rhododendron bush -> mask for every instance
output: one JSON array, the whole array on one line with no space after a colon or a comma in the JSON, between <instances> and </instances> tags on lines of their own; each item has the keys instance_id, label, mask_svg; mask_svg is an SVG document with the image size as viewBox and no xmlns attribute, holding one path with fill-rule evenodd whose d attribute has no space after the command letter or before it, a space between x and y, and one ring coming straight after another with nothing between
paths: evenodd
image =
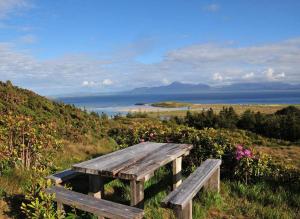
<instances>
[{"instance_id":1,"label":"rhododendron bush","mask_svg":"<svg viewBox=\"0 0 300 219\"><path fill-rule=\"evenodd\" d=\"M209 158L218 158L222 159L222 176L237 179L245 182L249 182L263 178L277 177L286 180L292 179L297 181L300 174L287 175L286 168L273 162L269 156L255 152L253 143L249 137L242 131L232 131L220 129L216 130L211 128L200 130L185 126L148 120L142 120L135 122L130 122L125 125L120 125L109 130L108 134L116 141L119 146L117 149L123 148L135 144L146 141L161 142L188 143L195 145L189 155L184 160L184 171L189 172L196 168L205 160Z\"/></svg>"}]
</instances>

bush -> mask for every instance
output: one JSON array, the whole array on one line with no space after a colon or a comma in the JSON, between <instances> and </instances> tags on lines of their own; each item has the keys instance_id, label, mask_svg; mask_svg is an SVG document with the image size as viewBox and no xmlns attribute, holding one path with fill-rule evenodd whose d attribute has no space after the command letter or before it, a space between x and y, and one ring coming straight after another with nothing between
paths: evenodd
<instances>
[{"instance_id":1,"label":"bush","mask_svg":"<svg viewBox=\"0 0 300 219\"><path fill-rule=\"evenodd\" d=\"M185 169L188 173L201 164L205 160L209 158L217 158L222 159L222 175L226 177L240 180L246 182L253 182L262 178L269 179L279 179L288 182L298 182L300 174L298 170L292 170L285 173L286 168L282 165L275 164L270 157L255 152L252 147L253 143L244 131L230 131L221 129L217 130L212 128L200 130L181 125L176 125L169 123L165 124L157 121L146 120L140 121L132 121L125 125L120 125L109 130L108 134L118 143L121 149L137 143L145 141L184 143L193 144L193 148L190 154L184 161ZM243 156L237 156L238 148L242 148Z\"/></svg>"}]
</instances>

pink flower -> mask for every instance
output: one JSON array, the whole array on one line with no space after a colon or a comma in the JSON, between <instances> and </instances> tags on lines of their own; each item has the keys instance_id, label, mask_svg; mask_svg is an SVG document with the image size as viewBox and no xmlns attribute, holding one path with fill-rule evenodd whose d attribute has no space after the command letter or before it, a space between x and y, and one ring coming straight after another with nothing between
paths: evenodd
<instances>
[{"instance_id":1,"label":"pink flower","mask_svg":"<svg viewBox=\"0 0 300 219\"><path fill-rule=\"evenodd\" d=\"M153 137L155 135L152 133L150 133L150 137Z\"/></svg>"},{"instance_id":2,"label":"pink flower","mask_svg":"<svg viewBox=\"0 0 300 219\"><path fill-rule=\"evenodd\" d=\"M240 144L237 145L237 150L243 150L243 146Z\"/></svg>"},{"instance_id":3,"label":"pink flower","mask_svg":"<svg viewBox=\"0 0 300 219\"><path fill-rule=\"evenodd\" d=\"M145 140L144 139L140 139L140 142L144 142Z\"/></svg>"},{"instance_id":4,"label":"pink flower","mask_svg":"<svg viewBox=\"0 0 300 219\"><path fill-rule=\"evenodd\" d=\"M249 158L252 157L252 153L249 149L245 149L244 152L244 156Z\"/></svg>"},{"instance_id":5,"label":"pink flower","mask_svg":"<svg viewBox=\"0 0 300 219\"><path fill-rule=\"evenodd\" d=\"M239 160L244 156L244 152L242 150L238 150L236 153L236 159Z\"/></svg>"}]
</instances>

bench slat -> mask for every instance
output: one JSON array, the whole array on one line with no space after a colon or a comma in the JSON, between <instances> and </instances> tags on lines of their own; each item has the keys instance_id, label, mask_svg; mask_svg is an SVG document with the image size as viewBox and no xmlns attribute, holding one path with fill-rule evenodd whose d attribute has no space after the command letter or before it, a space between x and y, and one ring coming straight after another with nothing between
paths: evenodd
<instances>
[{"instance_id":1,"label":"bench slat","mask_svg":"<svg viewBox=\"0 0 300 219\"><path fill-rule=\"evenodd\" d=\"M56 173L46 177L48 179L49 179L56 184L59 184L64 182L77 176L83 174L78 172L77 172L70 169L69 169L59 172Z\"/></svg>"},{"instance_id":2,"label":"bench slat","mask_svg":"<svg viewBox=\"0 0 300 219\"><path fill-rule=\"evenodd\" d=\"M221 164L221 160L217 159L209 159L205 161L185 180L183 182L179 187L172 192L163 200L162 205L167 206L176 207L182 209L186 206L189 202L199 191L211 176L219 167Z\"/></svg>"},{"instance_id":3,"label":"bench slat","mask_svg":"<svg viewBox=\"0 0 300 219\"><path fill-rule=\"evenodd\" d=\"M116 219L138 219L143 218L144 213L142 209L140 209L109 201L101 199L97 199L91 196L90 196L72 191L66 189L61 187L53 186L54 187L46 188L46 192L50 194L55 194L55 201L77 208L81 210L89 212L98 215L96 216L101 216Z\"/></svg>"}]
</instances>

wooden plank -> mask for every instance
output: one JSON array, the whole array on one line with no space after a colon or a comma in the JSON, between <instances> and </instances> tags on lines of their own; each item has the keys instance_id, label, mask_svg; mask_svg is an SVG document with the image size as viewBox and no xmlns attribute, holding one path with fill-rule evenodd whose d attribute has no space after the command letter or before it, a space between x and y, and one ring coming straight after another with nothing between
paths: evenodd
<instances>
[{"instance_id":1,"label":"wooden plank","mask_svg":"<svg viewBox=\"0 0 300 219\"><path fill-rule=\"evenodd\" d=\"M162 203L164 206L168 206L175 207L183 209L189 202L199 191L202 187L221 165L221 160L217 159L209 159L204 162L198 167L196 171L195 171L185 180L183 182L176 190L172 192L164 199Z\"/></svg>"},{"instance_id":2,"label":"wooden plank","mask_svg":"<svg viewBox=\"0 0 300 219\"><path fill-rule=\"evenodd\" d=\"M46 177L48 179L49 179L56 184L60 184L77 176L81 175L83 173L80 173L70 169L66 169L68 170L65 170L58 172Z\"/></svg>"},{"instance_id":3,"label":"wooden plank","mask_svg":"<svg viewBox=\"0 0 300 219\"><path fill-rule=\"evenodd\" d=\"M179 157L174 160L173 161L172 165L173 179L173 190L175 190L182 182L182 172L181 174L182 168L182 157Z\"/></svg>"},{"instance_id":4,"label":"wooden plank","mask_svg":"<svg viewBox=\"0 0 300 219\"><path fill-rule=\"evenodd\" d=\"M147 176L150 175L156 170L160 167L165 165L170 162L186 153L187 151L191 150L193 146L192 145L184 144L177 144L169 143L157 149L147 156L146 156L135 163L135 164L121 170L118 175L119 178L127 179L132 180L130 179L139 180L144 180L148 178Z\"/></svg>"},{"instance_id":5,"label":"wooden plank","mask_svg":"<svg viewBox=\"0 0 300 219\"><path fill-rule=\"evenodd\" d=\"M117 174L120 170L129 166L135 163L139 160L151 153L153 151L165 145L165 143L161 143L145 142L146 143L141 143L112 153L93 159L77 164L73 165L72 168L73 170L86 173L98 175L113 176Z\"/></svg>"},{"instance_id":6,"label":"wooden plank","mask_svg":"<svg viewBox=\"0 0 300 219\"><path fill-rule=\"evenodd\" d=\"M131 180L130 183L131 201L130 205L135 207L142 208L144 207L144 181L139 181Z\"/></svg>"},{"instance_id":7,"label":"wooden plank","mask_svg":"<svg viewBox=\"0 0 300 219\"><path fill-rule=\"evenodd\" d=\"M101 216L109 218L118 219L138 219L143 218L144 213L143 210L136 208L105 200L101 199L97 199L90 196L79 193L72 191L66 189L61 187L53 186L54 187L46 188L46 192L51 194L55 193L55 199L57 202L61 202L65 204L79 209L85 211L92 213L98 216Z\"/></svg>"}]
</instances>

